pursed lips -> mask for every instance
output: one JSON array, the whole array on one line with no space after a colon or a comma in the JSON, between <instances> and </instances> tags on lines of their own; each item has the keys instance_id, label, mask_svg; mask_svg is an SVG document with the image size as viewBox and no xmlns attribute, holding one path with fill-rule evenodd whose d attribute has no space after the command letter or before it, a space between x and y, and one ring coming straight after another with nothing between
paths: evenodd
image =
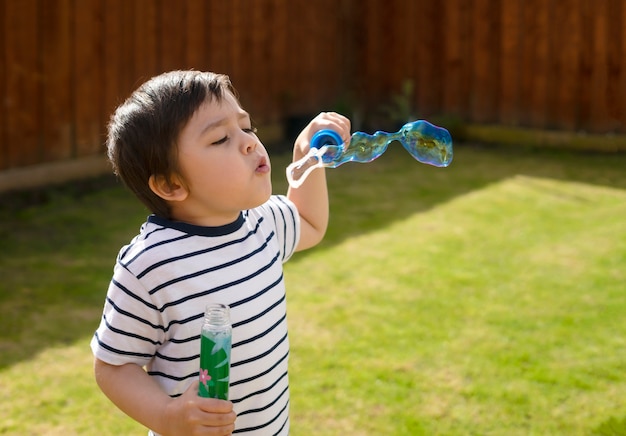
<instances>
[{"instance_id":1,"label":"pursed lips","mask_svg":"<svg viewBox=\"0 0 626 436\"><path fill-rule=\"evenodd\" d=\"M270 167L268 159L265 157L261 157L258 162L256 169L256 172L261 173L267 173L270 171Z\"/></svg>"}]
</instances>

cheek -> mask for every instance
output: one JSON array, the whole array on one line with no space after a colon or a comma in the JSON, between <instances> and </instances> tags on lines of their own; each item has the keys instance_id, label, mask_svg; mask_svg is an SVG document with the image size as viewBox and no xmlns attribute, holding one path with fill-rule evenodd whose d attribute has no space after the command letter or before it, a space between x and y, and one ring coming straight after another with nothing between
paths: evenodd
<instances>
[{"instance_id":1,"label":"cheek","mask_svg":"<svg viewBox=\"0 0 626 436\"><path fill-rule=\"evenodd\" d=\"M229 179L229 166L224 164L225 165L197 165L193 170L192 183L201 186L202 188L215 187L220 187L226 185Z\"/></svg>"},{"instance_id":2,"label":"cheek","mask_svg":"<svg viewBox=\"0 0 626 436\"><path fill-rule=\"evenodd\" d=\"M188 166L188 179L191 189L196 191L196 194L203 195L201 192L210 193L215 196L232 195L232 191L237 189L239 185L238 178L245 174L245 170L238 161L230 159L214 159L209 162L195 162Z\"/></svg>"}]
</instances>

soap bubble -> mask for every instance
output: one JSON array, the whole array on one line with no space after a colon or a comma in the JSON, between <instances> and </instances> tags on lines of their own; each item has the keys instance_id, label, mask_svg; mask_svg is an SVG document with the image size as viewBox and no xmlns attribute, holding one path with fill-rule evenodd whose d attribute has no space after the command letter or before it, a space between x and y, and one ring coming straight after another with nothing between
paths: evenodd
<instances>
[{"instance_id":1,"label":"soap bubble","mask_svg":"<svg viewBox=\"0 0 626 436\"><path fill-rule=\"evenodd\" d=\"M361 132L355 132L351 137L349 143L343 143L339 135L331 130L321 130L312 137L309 153L301 159L287 167L287 178L291 186L295 188L299 187L313 169L320 167L335 168L347 162L369 163L384 153L391 142L398 141L419 162L439 167L447 167L453 159L452 138L446 129L434 125L424 120L418 120L404 125L398 132L392 133L378 131L371 135Z\"/></svg>"}]
</instances>

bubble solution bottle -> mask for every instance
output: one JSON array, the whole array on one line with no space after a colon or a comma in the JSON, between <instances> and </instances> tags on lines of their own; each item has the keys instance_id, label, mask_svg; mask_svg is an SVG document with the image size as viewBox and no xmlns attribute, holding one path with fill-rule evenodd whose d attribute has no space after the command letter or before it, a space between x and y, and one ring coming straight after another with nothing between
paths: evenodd
<instances>
[{"instance_id":1,"label":"bubble solution bottle","mask_svg":"<svg viewBox=\"0 0 626 436\"><path fill-rule=\"evenodd\" d=\"M201 334L200 368L199 375L200 381L198 395L204 397L228 400L230 360L232 339L232 330L229 307L222 304L209 304L205 310L204 323L202 327Z\"/></svg>"}]
</instances>

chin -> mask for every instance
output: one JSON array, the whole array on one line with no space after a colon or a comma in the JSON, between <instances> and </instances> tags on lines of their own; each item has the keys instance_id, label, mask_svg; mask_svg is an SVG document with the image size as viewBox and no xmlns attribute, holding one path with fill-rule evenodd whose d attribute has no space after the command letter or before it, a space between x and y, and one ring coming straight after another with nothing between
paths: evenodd
<instances>
[{"instance_id":1,"label":"chin","mask_svg":"<svg viewBox=\"0 0 626 436\"><path fill-rule=\"evenodd\" d=\"M263 197L263 201L258 205L266 203L270 198L271 194L271 189L270 191L267 195Z\"/></svg>"},{"instance_id":2,"label":"chin","mask_svg":"<svg viewBox=\"0 0 626 436\"><path fill-rule=\"evenodd\" d=\"M251 199L251 206L247 209L251 209L260 206L268 201L272 193L271 189L271 185L270 183L269 189L265 192L262 194L257 195L252 201Z\"/></svg>"}]
</instances>

